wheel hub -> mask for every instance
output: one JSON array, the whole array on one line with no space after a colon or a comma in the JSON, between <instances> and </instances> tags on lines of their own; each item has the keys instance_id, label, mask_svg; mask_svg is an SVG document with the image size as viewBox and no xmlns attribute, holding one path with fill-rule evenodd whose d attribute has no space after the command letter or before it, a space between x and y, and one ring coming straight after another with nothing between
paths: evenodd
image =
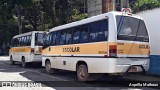
<instances>
[{"instance_id":1,"label":"wheel hub","mask_svg":"<svg viewBox=\"0 0 160 90\"><path fill-rule=\"evenodd\" d=\"M79 75L82 79L83 78L85 77L85 73L84 69L80 69Z\"/></svg>"}]
</instances>

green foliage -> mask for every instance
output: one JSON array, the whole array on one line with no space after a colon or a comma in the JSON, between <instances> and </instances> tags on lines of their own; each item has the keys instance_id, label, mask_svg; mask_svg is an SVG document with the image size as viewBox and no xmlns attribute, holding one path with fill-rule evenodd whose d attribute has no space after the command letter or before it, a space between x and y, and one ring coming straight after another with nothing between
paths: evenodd
<instances>
[{"instance_id":1,"label":"green foliage","mask_svg":"<svg viewBox=\"0 0 160 90\"><path fill-rule=\"evenodd\" d=\"M52 28L57 26L65 24L71 22L83 19L87 17L88 16L85 11L86 7L85 6L83 6L87 4L87 0L0 0L0 27L2 31L0 32L0 36L2 35L6 37L3 42L9 42L14 35L18 34L18 14L19 12L21 16L22 26L22 33L28 32L31 31L39 30L43 31L47 31ZM2 32L3 30L3 34Z\"/></svg>"},{"instance_id":2,"label":"green foliage","mask_svg":"<svg viewBox=\"0 0 160 90\"><path fill-rule=\"evenodd\" d=\"M72 21L76 21L84 19L88 17L88 14L84 13L85 14L81 14L79 10L75 9L73 11L73 15L71 16L72 20Z\"/></svg>"},{"instance_id":3,"label":"green foliage","mask_svg":"<svg viewBox=\"0 0 160 90\"><path fill-rule=\"evenodd\" d=\"M156 8L160 7L160 0L139 0L134 4L133 11L135 13L137 13L138 12L147 10Z\"/></svg>"}]
</instances>

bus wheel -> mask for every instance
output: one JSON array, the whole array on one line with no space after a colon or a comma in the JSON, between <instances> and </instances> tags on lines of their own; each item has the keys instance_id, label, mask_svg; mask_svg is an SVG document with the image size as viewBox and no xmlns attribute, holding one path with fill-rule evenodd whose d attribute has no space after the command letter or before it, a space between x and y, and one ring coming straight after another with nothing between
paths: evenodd
<instances>
[{"instance_id":1,"label":"bus wheel","mask_svg":"<svg viewBox=\"0 0 160 90\"><path fill-rule=\"evenodd\" d=\"M23 56L22 61L22 67L25 68L26 66L25 58Z\"/></svg>"},{"instance_id":2,"label":"bus wheel","mask_svg":"<svg viewBox=\"0 0 160 90\"><path fill-rule=\"evenodd\" d=\"M83 82L87 81L87 80L89 76L88 70L86 65L82 64L78 66L77 71L77 75L78 81L85 81Z\"/></svg>"},{"instance_id":3,"label":"bus wheel","mask_svg":"<svg viewBox=\"0 0 160 90\"><path fill-rule=\"evenodd\" d=\"M13 57L11 55L10 60L11 64L14 65L15 63L15 61L13 61Z\"/></svg>"},{"instance_id":4,"label":"bus wheel","mask_svg":"<svg viewBox=\"0 0 160 90\"><path fill-rule=\"evenodd\" d=\"M45 69L46 73L51 74L52 73L56 73L58 71L56 69L52 69L51 66L51 64L49 60L47 61L46 61L45 65Z\"/></svg>"}]
</instances>

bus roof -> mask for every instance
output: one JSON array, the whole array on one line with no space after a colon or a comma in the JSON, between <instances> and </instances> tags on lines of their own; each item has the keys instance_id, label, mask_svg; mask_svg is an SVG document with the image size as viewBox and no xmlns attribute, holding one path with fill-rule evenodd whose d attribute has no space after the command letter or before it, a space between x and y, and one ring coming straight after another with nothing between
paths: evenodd
<instances>
[{"instance_id":1,"label":"bus roof","mask_svg":"<svg viewBox=\"0 0 160 90\"><path fill-rule=\"evenodd\" d=\"M110 12L102 14L95 16L90 17L79 21L74 22L59 26L55 27L51 29L50 30L49 32L60 30L70 28L76 26L85 24L100 20L107 18L106 19L109 17L106 17L111 15L114 16L119 15L128 16L140 19L142 19L142 18L136 15L132 14L126 14L123 12L111 11L113 12Z\"/></svg>"},{"instance_id":2,"label":"bus roof","mask_svg":"<svg viewBox=\"0 0 160 90\"><path fill-rule=\"evenodd\" d=\"M31 31L33 32L29 32L17 35L12 38L16 38L24 36L31 35L33 33L38 33L36 32L40 33L44 33L46 31Z\"/></svg>"}]
</instances>

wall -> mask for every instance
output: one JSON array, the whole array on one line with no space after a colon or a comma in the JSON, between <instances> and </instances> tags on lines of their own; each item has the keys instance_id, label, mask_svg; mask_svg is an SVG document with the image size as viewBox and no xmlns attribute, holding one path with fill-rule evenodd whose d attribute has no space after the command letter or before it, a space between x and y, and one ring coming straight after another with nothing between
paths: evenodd
<instances>
[{"instance_id":1,"label":"wall","mask_svg":"<svg viewBox=\"0 0 160 90\"><path fill-rule=\"evenodd\" d=\"M87 9L88 13L89 16L93 16L97 15L111 11L113 11L115 8L115 0L87 0L88 11Z\"/></svg>"},{"instance_id":2,"label":"wall","mask_svg":"<svg viewBox=\"0 0 160 90\"><path fill-rule=\"evenodd\" d=\"M137 14L144 18L145 21L148 29L149 30L150 38L150 62L149 70L147 72L148 74L153 75L160 75L160 15L159 17L160 13L160 8L155 9L151 10L150 10L139 13Z\"/></svg>"},{"instance_id":3,"label":"wall","mask_svg":"<svg viewBox=\"0 0 160 90\"><path fill-rule=\"evenodd\" d=\"M102 13L102 0L87 0L88 11L87 9L89 16L92 16L97 15Z\"/></svg>"},{"instance_id":4,"label":"wall","mask_svg":"<svg viewBox=\"0 0 160 90\"><path fill-rule=\"evenodd\" d=\"M160 8L156 8L156 9L146 11L138 13L137 14L143 18L144 18L148 31L149 30L150 37L150 41L151 47L150 45L151 50L151 52L150 50L151 55L160 55L160 15L159 17L160 13Z\"/></svg>"}]
</instances>

